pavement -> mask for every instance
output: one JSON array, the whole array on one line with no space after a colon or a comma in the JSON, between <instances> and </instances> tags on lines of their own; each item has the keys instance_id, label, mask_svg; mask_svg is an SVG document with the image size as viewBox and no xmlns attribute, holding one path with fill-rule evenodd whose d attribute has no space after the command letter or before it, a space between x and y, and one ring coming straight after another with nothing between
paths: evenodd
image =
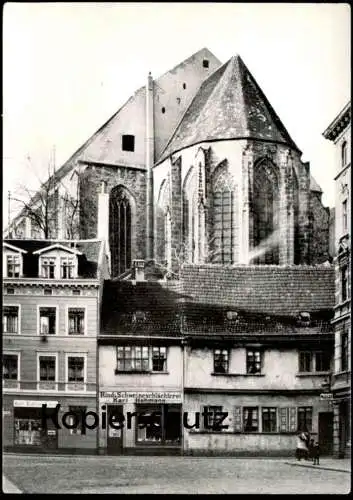
<instances>
[{"instance_id":1,"label":"pavement","mask_svg":"<svg viewBox=\"0 0 353 500\"><path fill-rule=\"evenodd\" d=\"M2 479L2 488L4 493L19 494L20 494L23 492L8 479L3 474Z\"/></svg>"},{"instance_id":2,"label":"pavement","mask_svg":"<svg viewBox=\"0 0 353 500\"><path fill-rule=\"evenodd\" d=\"M299 460L286 461L285 463L289 465L301 467L305 467L314 468L333 471L342 472L346 472L351 474L351 459L347 458L343 459L336 459L328 457L320 457L320 461L319 465L314 465L311 461Z\"/></svg>"},{"instance_id":3,"label":"pavement","mask_svg":"<svg viewBox=\"0 0 353 500\"><path fill-rule=\"evenodd\" d=\"M347 460L335 460L324 457L320 459L320 466L314 466L308 462L297 465L293 459L278 458L212 457L104 456L33 455L7 454L3 455L3 472L12 484L4 484L2 491L29 494L76 493L101 494L146 494L150 493L209 494L224 493L293 494L305 492L309 494L348 494L351 488L351 478L346 469Z\"/></svg>"}]
</instances>

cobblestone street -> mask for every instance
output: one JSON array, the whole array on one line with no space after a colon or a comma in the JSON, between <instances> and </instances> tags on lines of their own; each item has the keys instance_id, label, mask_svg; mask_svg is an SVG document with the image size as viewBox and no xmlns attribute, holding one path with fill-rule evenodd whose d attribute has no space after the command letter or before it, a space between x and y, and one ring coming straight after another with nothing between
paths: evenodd
<instances>
[{"instance_id":1,"label":"cobblestone street","mask_svg":"<svg viewBox=\"0 0 353 500\"><path fill-rule=\"evenodd\" d=\"M10 454L3 457L3 474L24 493L157 493L161 494L172 493L197 494L218 493L249 493L294 494L301 493L316 494L320 493L337 494L347 494L350 490L350 474L343 472L316 469L308 467L294 467L287 463L285 459L223 458L150 457L111 457L15 455Z\"/></svg>"}]
</instances>

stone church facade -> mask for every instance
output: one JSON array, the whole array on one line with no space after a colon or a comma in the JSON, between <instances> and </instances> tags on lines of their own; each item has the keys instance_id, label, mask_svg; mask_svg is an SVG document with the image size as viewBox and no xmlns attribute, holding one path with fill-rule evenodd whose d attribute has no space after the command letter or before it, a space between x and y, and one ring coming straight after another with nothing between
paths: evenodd
<instances>
[{"instance_id":1,"label":"stone church facade","mask_svg":"<svg viewBox=\"0 0 353 500\"><path fill-rule=\"evenodd\" d=\"M310 174L310 164L301 160L301 153L241 58L236 55L223 65L206 47L154 81L150 73L145 84L57 171L58 177L68 181L80 198L79 239L103 238L109 241L112 277L119 277L130 269L134 259L152 260L169 271L177 272L181 262L200 264L211 263L224 265L245 264L265 264L282 265L323 263L329 259L329 211L321 202L321 190ZM65 227L65 213L61 213L58 224L58 237L67 237Z\"/></svg>"}]
</instances>

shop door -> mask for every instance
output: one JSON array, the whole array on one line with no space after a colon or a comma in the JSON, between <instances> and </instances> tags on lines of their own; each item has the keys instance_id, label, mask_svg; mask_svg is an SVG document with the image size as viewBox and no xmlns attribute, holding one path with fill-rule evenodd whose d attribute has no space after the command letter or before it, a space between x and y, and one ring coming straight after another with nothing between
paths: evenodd
<instances>
[{"instance_id":1,"label":"shop door","mask_svg":"<svg viewBox=\"0 0 353 500\"><path fill-rule=\"evenodd\" d=\"M109 454L121 454L123 447L123 429L115 429L109 425L110 418L114 419L114 415L123 415L123 406L112 405L108 405L107 412L107 450ZM115 425L118 425L118 421L115 421Z\"/></svg>"},{"instance_id":2,"label":"shop door","mask_svg":"<svg viewBox=\"0 0 353 500\"><path fill-rule=\"evenodd\" d=\"M331 455L333 452L333 412L319 412L319 437L320 455Z\"/></svg>"}]
</instances>

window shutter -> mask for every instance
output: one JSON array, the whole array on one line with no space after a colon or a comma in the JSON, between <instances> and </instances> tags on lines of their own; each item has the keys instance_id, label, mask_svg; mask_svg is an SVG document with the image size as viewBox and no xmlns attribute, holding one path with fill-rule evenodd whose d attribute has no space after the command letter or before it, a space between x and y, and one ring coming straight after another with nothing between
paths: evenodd
<instances>
[{"instance_id":1,"label":"window shutter","mask_svg":"<svg viewBox=\"0 0 353 500\"><path fill-rule=\"evenodd\" d=\"M288 413L289 408L279 408L279 431L282 432L287 432L288 430Z\"/></svg>"},{"instance_id":2,"label":"window shutter","mask_svg":"<svg viewBox=\"0 0 353 500\"><path fill-rule=\"evenodd\" d=\"M290 408L289 409L289 432L296 432L297 428L297 409L296 407L292 407Z\"/></svg>"},{"instance_id":3,"label":"window shutter","mask_svg":"<svg viewBox=\"0 0 353 500\"><path fill-rule=\"evenodd\" d=\"M238 406L234 407L234 432L242 432L242 408L241 406Z\"/></svg>"}]
</instances>

